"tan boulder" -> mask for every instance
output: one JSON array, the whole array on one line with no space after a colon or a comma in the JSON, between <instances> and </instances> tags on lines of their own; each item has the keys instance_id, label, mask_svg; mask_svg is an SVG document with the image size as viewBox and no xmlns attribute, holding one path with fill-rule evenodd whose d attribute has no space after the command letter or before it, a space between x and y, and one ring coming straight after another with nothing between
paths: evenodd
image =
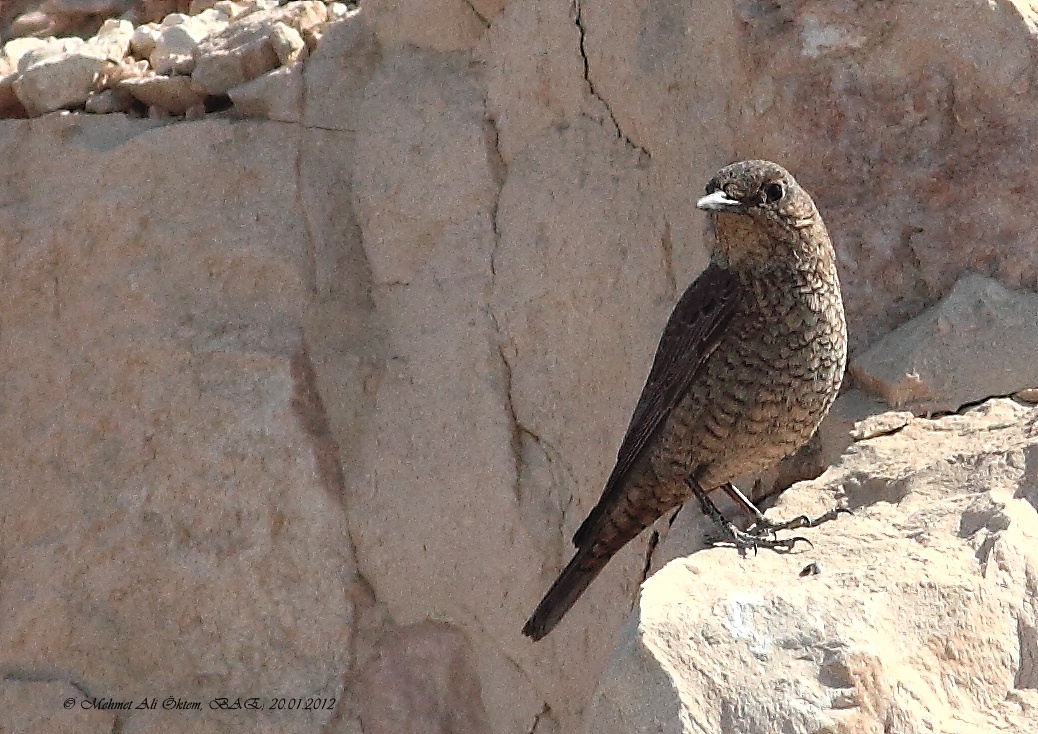
<instances>
[{"instance_id":1,"label":"tan boulder","mask_svg":"<svg viewBox=\"0 0 1038 734\"><path fill-rule=\"evenodd\" d=\"M992 395L1009 395L1038 385L1038 364L1035 347L1038 342L1038 294L1024 291L1011 291L992 279L973 274L963 277L939 304L885 336L852 362L851 370L858 383L884 398L891 407L906 408L919 414L954 410Z\"/></svg>"},{"instance_id":2,"label":"tan boulder","mask_svg":"<svg viewBox=\"0 0 1038 734\"><path fill-rule=\"evenodd\" d=\"M3 199L2 228L10 234L0 274L4 287L0 382L3 386L0 453L4 501L0 507L3 605L0 700L30 699L36 706L0 712L3 730L42 731L100 725L129 732L149 730L160 722L179 730L315 731L334 711L232 713L207 707L219 695L342 697L342 672L351 665L357 574L342 504L344 480L306 343L323 352L321 329L305 331L308 245L296 200L295 137L281 126L218 122L168 126L117 116L51 116L32 123L12 122L0 126L6 163L20 174L2 179ZM109 713L78 708L86 697L122 700L172 696L204 702L205 714L119 710L117 725ZM64 697L75 698L75 711L61 713Z\"/></svg>"},{"instance_id":3,"label":"tan boulder","mask_svg":"<svg viewBox=\"0 0 1038 734\"><path fill-rule=\"evenodd\" d=\"M603 677L587 718L589 732L782 731L899 732L932 731L984 734L993 731L1029 732L1038 726L1035 611L1038 526L1035 486L1038 439L1033 431L1038 409L996 399L968 413L931 421L913 418L901 431L859 441L829 473L791 489L768 515L779 518L819 512L839 498L856 513L803 533L813 545L785 555L766 553L743 558L729 549L716 549L673 560L644 584L635 612L623 629L610 667Z\"/></svg>"}]
</instances>

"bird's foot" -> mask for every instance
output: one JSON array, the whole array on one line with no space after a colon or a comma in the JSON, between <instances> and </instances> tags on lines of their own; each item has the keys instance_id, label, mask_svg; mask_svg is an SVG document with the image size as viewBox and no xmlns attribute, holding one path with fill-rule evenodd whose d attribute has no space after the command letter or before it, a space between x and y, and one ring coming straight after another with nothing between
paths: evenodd
<instances>
[{"instance_id":1,"label":"bird's foot","mask_svg":"<svg viewBox=\"0 0 1038 734\"><path fill-rule=\"evenodd\" d=\"M743 551L751 548L755 555L760 547L774 550L778 552L788 552L793 550L798 541L802 541L813 548L811 541L802 536L793 536L788 538L768 537L763 537L748 531L741 531L729 521L725 520L719 522L715 521L720 531L719 537L712 537L707 540L712 544L728 543Z\"/></svg>"},{"instance_id":2,"label":"bird's foot","mask_svg":"<svg viewBox=\"0 0 1038 734\"><path fill-rule=\"evenodd\" d=\"M802 515L783 522L773 522L762 517L744 532L751 536L761 538L769 536L774 539L776 531L815 527L823 523L834 520L841 514L853 514L849 508L839 506L833 508L816 518L812 518Z\"/></svg>"},{"instance_id":3,"label":"bird's foot","mask_svg":"<svg viewBox=\"0 0 1038 734\"><path fill-rule=\"evenodd\" d=\"M714 544L728 542L743 551L750 548L756 553L759 548L767 548L778 551L787 552L793 550L797 541L802 541L811 546L811 542L802 536L780 539L776 537L773 531L769 534L773 537L763 537L753 533L740 530L724 516L694 479L690 478L685 481L699 502L703 511L714 523L720 531L720 537L711 538L710 542ZM767 533L766 529L762 535Z\"/></svg>"}]
</instances>

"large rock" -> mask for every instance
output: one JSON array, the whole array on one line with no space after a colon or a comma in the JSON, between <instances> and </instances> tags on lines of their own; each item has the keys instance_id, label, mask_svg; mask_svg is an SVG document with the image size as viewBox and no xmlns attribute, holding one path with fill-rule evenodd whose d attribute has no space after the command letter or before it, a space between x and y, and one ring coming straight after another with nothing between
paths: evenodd
<instances>
[{"instance_id":1,"label":"large rock","mask_svg":"<svg viewBox=\"0 0 1038 734\"><path fill-rule=\"evenodd\" d=\"M941 303L887 335L852 363L852 373L860 383L883 397L891 407L904 407L919 413L950 411L992 395L1007 395L1038 386L1038 365L1034 347L1038 342L1038 294L1010 291L997 282L979 275L969 275L961 279Z\"/></svg>"},{"instance_id":2,"label":"large rock","mask_svg":"<svg viewBox=\"0 0 1038 734\"><path fill-rule=\"evenodd\" d=\"M524 651L518 633L523 609L510 601L520 587L532 598L527 572L534 567L537 549L526 531L516 490L518 468L513 442L515 428L508 402L508 372L497 346L496 326L488 305L493 280L494 206L497 194L493 140L484 121L480 78L463 57L405 48L386 57L367 85L357 118L357 161L353 181L354 202L374 285L372 295L386 332L386 363L374 386L376 403L372 425L361 441L361 470L349 488L351 530L358 542L360 567L396 624L409 626L431 618L466 629L481 684L481 698L463 705L484 709L492 732L525 732L544 706L529 677L514 659Z\"/></svg>"},{"instance_id":3,"label":"large rock","mask_svg":"<svg viewBox=\"0 0 1038 734\"><path fill-rule=\"evenodd\" d=\"M97 81L107 67L106 60L91 51L75 51L54 55L32 63L13 80L13 91L29 114L35 116L61 109L77 107L85 103L90 94L98 88Z\"/></svg>"},{"instance_id":4,"label":"large rock","mask_svg":"<svg viewBox=\"0 0 1038 734\"><path fill-rule=\"evenodd\" d=\"M725 548L674 560L644 585L636 611L623 630L612 662L601 683L588 716L589 732L863 732L1029 732L1038 729L1038 614L1038 512L1038 409L996 399L969 413L932 421L913 419L902 430L861 441L830 472L787 493L772 514L783 517L816 512L841 497L856 513L804 533L814 545L786 555L766 553L745 559Z\"/></svg>"},{"instance_id":5,"label":"large rock","mask_svg":"<svg viewBox=\"0 0 1038 734\"><path fill-rule=\"evenodd\" d=\"M1034 287L1038 280L1038 233L1031 204L1038 150L1028 144L1038 123L1038 86L1034 84L1032 60L1038 48L1032 8L1010 0L903 0L864 7L814 0L797 4L735 3L735 32L729 58L739 59L738 95L731 108L737 154L782 159L812 193L832 232L840 257L852 346L862 347L946 294L963 273L974 271L996 277L1010 288Z\"/></svg>"},{"instance_id":6,"label":"large rock","mask_svg":"<svg viewBox=\"0 0 1038 734\"><path fill-rule=\"evenodd\" d=\"M304 332L312 276L295 171L296 138L278 126L220 122L164 127L123 117L51 117L32 124L7 122L0 129L6 163L21 174L3 179L1 222L7 237L0 273L4 289L0 350L2 491L0 553L3 557L0 700L31 700L34 706L18 708L19 721L68 729L82 718L82 698L123 700L172 696L203 702L205 716L143 711L96 713L91 721L127 732L148 731L162 723L185 732L207 723L224 731L316 731L335 711L211 712L207 701L220 695L342 697L342 673L351 665L357 574L343 508L343 476L306 343L324 344L320 329ZM65 697L76 699L72 712L55 714Z\"/></svg>"},{"instance_id":7,"label":"large rock","mask_svg":"<svg viewBox=\"0 0 1038 734\"><path fill-rule=\"evenodd\" d=\"M278 119L175 124L47 119L0 127L11 175L0 186L4 300L0 304L0 475L5 483L0 584L0 701L18 701L0 729L79 727L85 720L53 711L54 697L169 689L190 697L218 690L338 692L336 710L291 718L105 714L84 723L109 730L277 730L574 733L584 730L590 701L646 573L705 546L695 507L662 522L619 554L558 629L536 646L520 636L521 624L570 551L568 537L599 494L672 303L705 263L704 218L693 203L720 164L761 154L786 163L816 196L838 243L854 344L860 348L941 298L965 270L987 273L1014 287L1036 284L1030 188L1034 106L1029 21L1014 3L928 1L856 8L829 5L659 1L370 3L347 15L314 3L198 1L191 8L235 19L172 62L171 71L193 69L195 93L231 96L241 114ZM849 442L849 426L875 406L852 392L842 399L809 458L777 471L772 489L817 472ZM12 94L19 72L75 41L9 43L0 65L0 105L18 115L29 112ZM903 414L859 426L858 437L876 437L914 424ZM858 544L882 531L842 518L832 528ZM130 38L139 65L156 48L158 26ZM187 112L184 77L151 83ZM865 475L859 495L890 498L887 479ZM124 61L98 81L118 85L143 70ZM756 561L774 583L788 561L762 553ZM731 551L699 556L730 574ZM890 597L911 607L913 577ZM1025 625L1019 656L1033 655L1036 639ZM875 555L907 576L926 569ZM977 677L1006 675L981 656ZM111 110L115 89L95 107Z\"/></svg>"}]
</instances>

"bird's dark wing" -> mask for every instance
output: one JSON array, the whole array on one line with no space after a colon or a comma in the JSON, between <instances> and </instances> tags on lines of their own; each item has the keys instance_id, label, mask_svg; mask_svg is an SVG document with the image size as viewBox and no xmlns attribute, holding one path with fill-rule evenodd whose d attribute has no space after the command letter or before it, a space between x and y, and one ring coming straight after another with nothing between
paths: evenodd
<instances>
[{"instance_id":1,"label":"bird's dark wing","mask_svg":"<svg viewBox=\"0 0 1038 734\"><path fill-rule=\"evenodd\" d=\"M730 272L712 263L686 290L673 310L662 335L651 369L618 454L616 464L607 482L600 501L574 535L574 546L581 547L590 540L600 519L615 497L622 492L626 477L653 434L689 389L701 365L717 345L724 327L732 317L739 295L738 281Z\"/></svg>"}]
</instances>

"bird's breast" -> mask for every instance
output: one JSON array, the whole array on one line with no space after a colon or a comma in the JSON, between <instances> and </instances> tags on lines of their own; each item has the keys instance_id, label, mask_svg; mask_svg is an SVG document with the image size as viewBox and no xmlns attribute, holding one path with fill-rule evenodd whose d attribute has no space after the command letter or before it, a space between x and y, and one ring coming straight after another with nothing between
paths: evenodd
<instances>
[{"instance_id":1,"label":"bird's breast","mask_svg":"<svg viewBox=\"0 0 1038 734\"><path fill-rule=\"evenodd\" d=\"M767 469L802 446L814 432L838 393L846 362L846 329L838 282L833 269L831 279L824 273L780 273L745 284L742 298L716 349L708 357L690 390L669 419L665 455L674 467L679 463L701 468L706 485ZM689 458L680 462L675 460L683 454Z\"/></svg>"}]
</instances>

